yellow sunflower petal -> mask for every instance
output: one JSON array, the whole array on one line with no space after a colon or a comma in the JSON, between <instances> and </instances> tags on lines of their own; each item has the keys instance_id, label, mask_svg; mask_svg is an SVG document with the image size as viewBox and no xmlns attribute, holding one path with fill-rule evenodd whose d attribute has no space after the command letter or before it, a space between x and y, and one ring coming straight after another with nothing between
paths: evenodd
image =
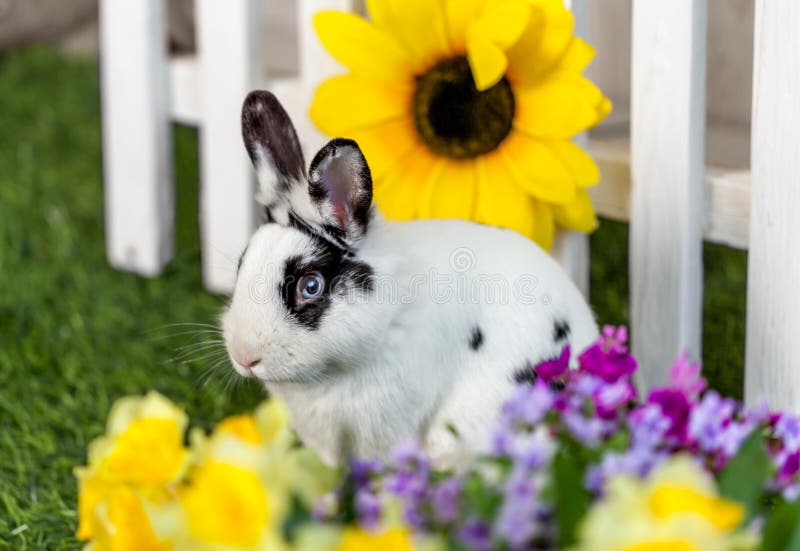
<instances>
[{"instance_id":1,"label":"yellow sunflower petal","mask_svg":"<svg viewBox=\"0 0 800 551\"><path fill-rule=\"evenodd\" d=\"M564 163L551 149L542 143L519 132L512 132L501 145L501 150L518 184L528 193L538 199L557 204L567 204L573 201L575 197L575 186L573 177Z\"/></svg>"},{"instance_id":2,"label":"yellow sunflower petal","mask_svg":"<svg viewBox=\"0 0 800 551\"><path fill-rule=\"evenodd\" d=\"M577 192L575 200L571 204L553 207L556 222L559 226L586 233L593 231L597 226L597 220L591 198L586 190L582 189Z\"/></svg>"},{"instance_id":3,"label":"yellow sunflower petal","mask_svg":"<svg viewBox=\"0 0 800 551\"><path fill-rule=\"evenodd\" d=\"M532 7L529 23L519 40L508 50L509 64L509 78L518 86L528 86L540 80L542 76L554 67L566 50L571 40L574 27L574 18L571 12L564 7L562 0L528 0Z\"/></svg>"},{"instance_id":4,"label":"yellow sunflower petal","mask_svg":"<svg viewBox=\"0 0 800 551\"><path fill-rule=\"evenodd\" d=\"M500 154L496 152L476 158L478 193L476 207L476 220L486 224L511 229L531 238L535 237L537 211L532 198L518 186L505 161Z\"/></svg>"},{"instance_id":5,"label":"yellow sunflower petal","mask_svg":"<svg viewBox=\"0 0 800 551\"><path fill-rule=\"evenodd\" d=\"M385 32L356 14L334 11L321 11L314 15L313 22L317 34L322 44L334 58L355 73L385 80L396 81L413 74L414 63L402 46Z\"/></svg>"},{"instance_id":6,"label":"yellow sunflower petal","mask_svg":"<svg viewBox=\"0 0 800 551\"><path fill-rule=\"evenodd\" d=\"M438 161L424 146L417 146L412 151L400 158L405 164L403 170L396 170L389 172L374 182L374 195L376 204L382 213L389 218L395 220L411 220L418 216L420 209L421 198L426 197L428 188L431 182L431 176Z\"/></svg>"},{"instance_id":7,"label":"yellow sunflower petal","mask_svg":"<svg viewBox=\"0 0 800 551\"><path fill-rule=\"evenodd\" d=\"M388 82L352 74L334 77L322 82L315 91L309 114L312 121L321 131L329 135L343 136L356 129L385 122L408 114L409 109L408 104L413 90L411 82Z\"/></svg>"},{"instance_id":8,"label":"yellow sunflower petal","mask_svg":"<svg viewBox=\"0 0 800 551\"><path fill-rule=\"evenodd\" d=\"M349 133L349 137L356 141L364 154L371 171L373 180L377 180L381 178L389 171L398 165L401 160L405 158L418 143L417 136L413 121L408 117L403 117L387 123L353 131Z\"/></svg>"},{"instance_id":9,"label":"yellow sunflower petal","mask_svg":"<svg viewBox=\"0 0 800 551\"><path fill-rule=\"evenodd\" d=\"M484 13L471 24L468 29L468 36L477 36L487 39L505 51L516 42L527 27L531 11L530 5L523 1L506 1L488 5Z\"/></svg>"},{"instance_id":10,"label":"yellow sunflower petal","mask_svg":"<svg viewBox=\"0 0 800 551\"><path fill-rule=\"evenodd\" d=\"M547 143L548 145L564 163L572 174L576 185L580 188L584 188L597 184L600 178L599 170L596 164L590 155L582 148L577 145L573 142L565 140L555 140Z\"/></svg>"},{"instance_id":11,"label":"yellow sunflower petal","mask_svg":"<svg viewBox=\"0 0 800 551\"><path fill-rule=\"evenodd\" d=\"M480 14L484 8L487 0L444 0L447 25L451 48L454 53L461 53L466 51L467 30L472 23Z\"/></svg>"},{"instance_id":12,"label":"yellow sunflower petal","mask_svg":"<svg viewBox=\"0 0 800 551\"><path fill-rule=\"evenodd\" d=\"M430 176L430 181L420 203L420 216L424 218L455 218L472 219L474 212L476 184L476 169L474 161L453 161L449 159L439 159Z\"/></svg>"},{"instance_id":13,"label":"yellow sunflower petal","mask_svg":"<svg viewBox=\"0 0 800 551\"><path fill-rule=\"evenodd\" d=\"M533 240L545 250L550 250L552 247L555 231L554 208L549 204L541 201L533 200L533 204L536 212L534 219L535 224Z\"/></svg>"},{"instance_id":14,"label":"yellow sunflower petal","mask_svg":"<svg viewBox=\"0 0 800 551\"><path fill-rule=\"evenodd\" d=\"M595 56L596 52L595 48L583 40L577 37L573 37L558 65L558 70L572 71L578 73L583 72Z\"/></svg>"},{"instance_id":15,"label":"yellow sunflower petal","mask_svg":"<svg viewBox=\"0 0 800 551\"><path fill-rule=\"evenodd\" d=\"M409 52L417 70L424 70L451 53L447 30L445 6L441 0L367 0L367 9L376 25L390 35Z\"/></svg>"},{"instance_id":16,"label":"yellow sunflower petal","mask_svg":"<svg viewBox=\"0 0 800 551\"><path fill-rule=\"evenodd\" d=\"M569 138L597 124L608 112L603 105L606 101L599 89L581 76L561 73L548 78L535 86L517 90L515 96L515 127L533 136L559 138Z\"/></svg>"},{"instance_id":17,"label":"yellow sunflower petal","mask_svg":"<svg viewBox=\"0 0 800 551\"><path fill-rule=\"evenodd\" d=\"M479 35L472 35L468 37L467 46L467 58L472 72L476 87L480 91L486 90L498 82L503 76L507 67L507 59L505 53L495 44L489 40Z\"/></svg>"}]
</instances>

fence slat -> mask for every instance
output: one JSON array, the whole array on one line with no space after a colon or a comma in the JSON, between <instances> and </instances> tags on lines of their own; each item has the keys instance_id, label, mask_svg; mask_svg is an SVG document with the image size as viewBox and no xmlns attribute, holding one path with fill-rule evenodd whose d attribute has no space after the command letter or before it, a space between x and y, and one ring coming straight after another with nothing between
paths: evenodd
<instances>
[{"instance_id":1,"label":"fence slat","mask_svg":"<svg viewBox=\"0 0 800 551\"><path fill-rule=\"evenodd\" d=\"M630 235L631 321L635 351L641 363L640 380L646 387L665 382L668 366L684 347L695 357L701 352L702 288L702 241L705 108L705 78L707 7L706 0L638 0L633 4L631 149L632 153L632 193Z\"/></svg>"},{"instance_id":2,"label":"fence slat","mask_svg":"<svg viewBox=\"0 0 800 551\"><path fill-rule=\"evenodd\" d=\"M255 227L254 179L253 171L245 152L240 131L240 109L245 96L259 81L260 62L258 38L258 27L260 20L260 0L197 0L197 32L200 69L202 123L200 131L202 257L204 282L208 289L219 292L230 291L234 283L237 260Z\"/></svg>"},{"instance_id":3,"label":"fence slat","mask_svg":"<svg viewBox=\"0 0 800 551\"><path fill-rule=\"evenodd\" d=\"M589 280L590 260L589 236L573 231L557 230L551 253L559 262L573 280L584 295L588 297L590 290ZM578 36L585 37L588 25L588 0L564 0L565 6L572 11L575 18L575 26L574 33ZM588 137L584 134L576 137L575 141L583 148L588 148Z\"/></svg>"},{"instance_id":4,"label":"fence slat","mask_svg":"<svg viewBox=\"0 0 800 551\"><path fill-rule=\"evenodd\" d=\"M756 0L755 24L754 94L752 124L752 192L748 283L745 399L752 404L765 397L771 407L800 411L800 253L800 116L800 34L800 4L795 0Z\"/></svg>"},{"instance_id":5,"label":"fence slat","mask_svg":"<svg viewBox=\"0 0 800 551\"><path fill-rule=\"evenodd\" d=\"M298 0L299 77L299 93L294 97L279 97L286 105L295 122L301 141L309 157L327 142L328 137L321 134L311 122L308 116L308 111L315 89L321 82L334 75L346 72L344 68L329 55L320 43L312 24L313 17L317 12L327 10L354 11L356 0Z\"/></svg>"},{"instance_id":6,"label":"fence slat","mask_svg":"<svg viewBox=\"0 0 800 551\"><path fill-rule=\"evenodd\" d=\"M115 267L149 276L157 275L173 253L173 196L168 105L167 62L163 34L163 0L102 0L100 4L102 109L106 232L108 261Z\"/></svg>"}]
</instances>

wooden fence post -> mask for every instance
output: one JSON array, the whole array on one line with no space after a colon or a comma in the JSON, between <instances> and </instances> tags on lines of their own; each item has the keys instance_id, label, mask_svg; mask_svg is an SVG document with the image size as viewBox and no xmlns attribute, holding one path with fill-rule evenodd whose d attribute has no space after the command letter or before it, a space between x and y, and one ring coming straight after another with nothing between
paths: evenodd
<instances>
[{"instance_id":1,"label":"wooden fence post","mask_svg":"<svg viewBox=\"0 0 800 551\"><path fill-rule=\"evenodd\" d=\"M800 411L800 99L800 3L795 0L757 0L755 19L754 82L752 121L752 180L747 312L746 370L745 400L752 405L765 397L772 408Z\"/></svg>"},{"instance_id":2,"label":"wooden fence post","mask_svg":"<svg viewBox=\"0 0 800 551\"><path fill-rule=\"evenodd\" d=\"M589 237L579 232L562 230L558 230L556 233L551 254L555 257L570 276L584 295L588 297L590 290L590 254ZM587 0L564 0L567 7L572 11L575 18L575 28L574 33L578 36L586 38L588 23L588 5ZM586 133L575 138L576 143L585 149L588 144Z\"/></svg>"},{"instance_id":3,"label":"wooden fence post","mask_svg":"<svg viewBox=\"0 0 800 551\"><path fill-rule=\"evenodd\" d=\"M260 82L259 74L262 68L259 53L260 0L197 0L197 35L201 90L200 156L201 172L201 214L202 256L204 283L208 289L218 292L229 292L234 284L237 261L255 227L256 211L254 196L254 173L245 151L240 132L240 109L245 96Z\"/></svg>"},{"instance_id":4,"label":"wooden fence post","mask_svg":"<svg viewBox=\"0 0 800 551\"><path fill-rule=\"evenodd\" d=\"M162 0L101 0L100 5L101 73L106 239L108 260L114 267L148 276L157 275L173 253L173 222L172 147L170 129L166 54L163 24L164 5Z\"/></svg>"},{"instance_id":5,"label":"wooden fence post","mask_svg":"<svg viewBox=\"0 0 800 551\"><path fill-rule=\"evenodd\" d=\"M684 348L695 358L701 354L702 296L702 228L704 196L705 84L707 9L706 0L638 0L633 3L631 152L632 188L630 235L631 310L633 349L640 362L640 383L647 387L665 382L670 364Z\"/></svg>"}]
</instances>

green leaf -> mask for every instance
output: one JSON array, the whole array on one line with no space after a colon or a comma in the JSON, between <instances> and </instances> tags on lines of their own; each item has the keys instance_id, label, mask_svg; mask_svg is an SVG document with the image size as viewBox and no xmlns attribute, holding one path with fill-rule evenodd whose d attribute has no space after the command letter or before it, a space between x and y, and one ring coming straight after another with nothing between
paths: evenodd
<instances>
[{"instance_id":1,"label":"green leaf","mask_svg":"<svg viewBox=\"0 0 800 551\"><path fill-rule=\"evenodd\" d=\"M554 505L559 531L559 548L569 548L576 542L578 526L588 509L590 496L583 486L584 472L574 455L562 448L556 455L553 462Z\"/></svg>"},{"instance_id":2,"label":"green leaf","mask_svg":"<svg viewBox=\"0 0 800 551\"><path fill-rule=\"evenodd\" d=\"M786 551L800 551L800 501L790 504L782 500L768 516L764 525L762 547L763 551L781 550Z\"/></svg>"},{"instance_id":3,"label":"green leaf","mask_svg":"<svg viewBox=\"0 0 800 551\"><path fill-rule=\"evenodd\" d=\"M745 441L738 452L729 462L720 474L719 481L719 487L722 496L739 502L747 507L749 517L753 516L757 511L761 502L765 485L769 478L770 472L770 462L763 435L758 431L754 431Z\"/></svg>"}]
</instances>

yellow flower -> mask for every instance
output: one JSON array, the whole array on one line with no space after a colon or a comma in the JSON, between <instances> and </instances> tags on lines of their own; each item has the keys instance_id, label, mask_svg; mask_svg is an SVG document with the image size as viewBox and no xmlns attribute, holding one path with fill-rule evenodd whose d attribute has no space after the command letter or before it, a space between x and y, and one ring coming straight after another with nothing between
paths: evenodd
<instances>
[{"instance_id":1,"label":"yellow flower","mask_svg":"<svg viewBox=\"0 0 800 551\"><path fill-rule=\"evenodd\" d=\"M712 479L688 456L677 456L656 469L648 480L642 481L625 475L612 479L606 487L606 497L591 509L582 526L578 551L730 551L756 548L754 538L740 529L746 514L743 505L718 496Z\"/></svg>"},{"instance_id":2,"label":"yellow flower","mask_svg":"<svg viewBox=\"0 0 800 551\"><path fill-rule=\"evenodd\" d=\"M415 547L413 545L411 536L407 529L399 527L389 529L385 531L376 533L368 532L362 529L350 527L345 529L337 551L371 551L380 549L382 551L414 551Z\"/></svg>"},{"instance_id":3,"label":"yellow flower","mask_svg":"<svg viewBox=\"0 0 800 551\"><path fill-rule=\"evenodd\" d=\"M81 540L92 540L91 549L95 551L164 551L172 549L172 542L159 538L154 531L143 500L133 489L125 485L111 484L96 477L81 479L80 483L79 504L80 523L77 536Z\"/></svg>"},{"instance_id":4,"label":"yellow flower","mask_svg":"<svg viewBox=\"0 0 800 551\"><path fill-rule=\"evenodd\" d=\"M464 218L517 230L549 249L556 225L589 233L596 225L596 217L586 188L598 182L597 165L569 138L599 123L610 110L610 102L581 74L595 53L589 45L572 35L574 20L561 0L367 0L371 21L342 12L320 12L313 21L323 46L351 72L323 82L316 91L309 115L317 126L328 135L352 137L360 144L372 169L376 202L388 217L400 220L419 218Z\"/></svg>"},{"instance_id":5,"label":"yellow flower","mask_svg":"<svg viewBox=\"0 0 800 551\"><path fill-rule=\"evenodd\" d=\"M150 392L144 397L129 397L118 400L114 405L109 416L106 435L96 439L89 445L89 466L105 480L129 484L136 486L161 485L177 480L183 472L188 460L188 451L183 444L183 437L187 422L186 414L157 392Z\"/></svg>"},{"instance_id":6,"label":"yellow flower","mask_svg":"<svg viewBox=\"0 0 800 551\"><path fill-rule=\"evenodd\" d=\"M237 547L252 548L258 545L266 535L272 519L271 505L265 486L257 474L241 467L224 463L210 461L198 467L191 477L191 481L181 492L180 501L185 511L189 532L192 538L207 543Z\"/></svg>"}]
</instances>

